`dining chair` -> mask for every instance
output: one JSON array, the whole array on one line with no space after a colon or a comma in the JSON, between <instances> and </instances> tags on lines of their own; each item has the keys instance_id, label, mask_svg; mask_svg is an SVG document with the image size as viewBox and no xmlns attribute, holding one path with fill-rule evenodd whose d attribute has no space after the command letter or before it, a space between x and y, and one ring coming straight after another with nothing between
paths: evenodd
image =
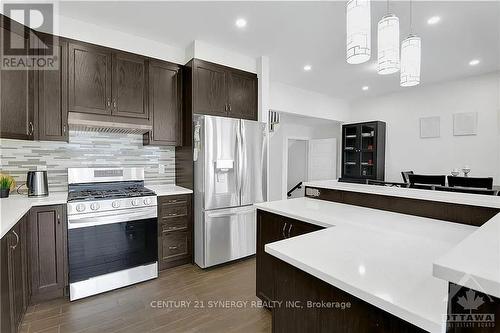
<instances>
[{"instance_id":1,"label":"dining chair","mask_svg":"<svg viewBox=\"0 0 500 333\"><path fill-rule=\"evenodd\" d=\"M395 187L404 188L408 187L409 184L405 183L389 182L384 181L367 179L367 184L370 185L374 185L390 187Z\"/></svg>"},{"instance_id":2,"label":"dining chair","mask_svg":"<svg viewBox=\"0 0 500 333\"><path fill-rule=\"evenodd\" d=\"M446 182L446 176L444 175L426 175L412 174L408 174L409 181L410 185L410 187L416 188L420 188L419 185L432 185L445 186Z\"/></svg>"},{"instance_id":3,"label":"dining chair","mask_svg":"<svg viewBox=\"0 0 500 333\"><path fill-rule=\"evenodd\" d=\"M433 188L437 191L445 191L449 192L474 194L487 195L491 195L495 196L500 195L500 194L498 190L486 189L474 188L458 187L436 186Z\"/></svg>"},{"instance_id":4,"label":"dining chair","mask_svg":"<svg viewBox=\"0 0 500 333\"><path fill-rule=\"evenodd\" d=\"M402 171L401 173L403 180L403 182L408 184L410 183L408 175L410 174L414 174L414 172L412 171Z\"/></svg>"},{"instance_id":5,"label":"dining chair","mask_svg":"<svg viewBox=\"0 0 500 333\"><path fill-rule=\"evenodd\" d=\"M493 177L468 177L452 176L448 176L448 186L453 187L466 187L482 189L487 189L491 190L493 187Z\"/></svg>"}]
</instances>

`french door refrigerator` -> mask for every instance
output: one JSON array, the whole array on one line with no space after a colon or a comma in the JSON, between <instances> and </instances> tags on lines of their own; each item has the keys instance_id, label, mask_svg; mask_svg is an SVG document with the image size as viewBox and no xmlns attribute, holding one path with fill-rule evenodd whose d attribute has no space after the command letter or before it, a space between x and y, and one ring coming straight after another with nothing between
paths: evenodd
<instances>
[{"instance_id":1,"label":"french door refrigerator","mask_svg":"<svg viewBox=\"0 0 500 333\"><path fill-rule=\"evenodd\" d=\"M195 222L194 231L195 263L202 268L208 267L255 254L256 248L256 210L252 204L267 201L267 124L253 121L201 115L194 115L193 121L194 151L194 190Z\"/></svg>"}]
</instances>

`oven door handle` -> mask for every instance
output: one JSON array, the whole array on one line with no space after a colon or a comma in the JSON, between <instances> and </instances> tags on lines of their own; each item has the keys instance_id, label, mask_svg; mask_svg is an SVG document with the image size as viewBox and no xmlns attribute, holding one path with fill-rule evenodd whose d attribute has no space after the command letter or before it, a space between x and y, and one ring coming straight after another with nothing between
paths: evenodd
<instances>
[{"instance_id":1,"label":"oven door handle","mask_svg":"<svg viewBox=\"0 0 500 333\"><path fill-rule=\"evenodd\" d=\"M96 213L73 215L68 216L68 229L72 229L95 226L109 224L134 221L139 220L157 218L157 206L152 207L148 207L129 209L120 212L110 211L100 213Z\"/></svg>"}]
</instances>

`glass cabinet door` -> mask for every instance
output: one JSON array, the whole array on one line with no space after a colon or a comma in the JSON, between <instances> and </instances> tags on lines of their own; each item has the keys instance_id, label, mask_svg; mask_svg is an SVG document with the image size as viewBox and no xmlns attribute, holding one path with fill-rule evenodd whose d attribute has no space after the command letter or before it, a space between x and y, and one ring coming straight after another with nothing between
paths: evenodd
<instances>
[{"instance_id":1,"label":"glass cabinet door","mask_svg":"<svg viewBox=\"0 0 500 333\"><path fill-rule=\"evenodd\" d=\"M369 123L367 124L360 125L360 176L364 178L372 178L376 173L376 145L376 123L371 124Z\"/></svg>"},{"instance_id":2,"label":"glass cabinet door","mask_svg":"<svg viewBox=\"0 0 500 333\"><path fill-rule=\"evenodd\" d=\"M351 177L356 178L360 176L360 153L361 135L360 137L361 127L359 126L356 125L352 126L347 126L344 128L343 149L343 159L344 177Z\"/></svg>"}]
</instances>

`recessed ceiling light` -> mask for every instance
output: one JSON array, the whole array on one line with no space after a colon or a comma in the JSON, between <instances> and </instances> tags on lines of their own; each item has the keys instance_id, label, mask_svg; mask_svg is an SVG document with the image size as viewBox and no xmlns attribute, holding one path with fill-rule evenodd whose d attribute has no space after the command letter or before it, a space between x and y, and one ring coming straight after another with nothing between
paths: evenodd
<instances>
[{"instance_id":1,"label":"recessed ceiling light","mask_svg":"<svg viewBox=\"0 0 500 333\"><path fill-rule=\"evenodd\" d=\"M427 21L428 24L431 25L438 24L436 23L440 22L441 18L438 16L434 16L430 18Z\"/></svg>"},{"instance_id":2,"label":"recessed ceiling light","mask_svg":"<svg viewBox=\"0 0 500 333\"><path fill-rule=\"evenodd\" d=\"M369 90L369 87L368 86L364 86L363 85L362 90L365 91Z\"/></svg>"},{"instance_id":3,"label":"recessed ceiling light","mask_svg":"<svg viewBox=\"0 0 500 333\"><path fill-rule=\"evenodd\" d=\"M469 65L474 66L478 65L480 62L480 60L478 59L474 59L470 61L469 64Z\"/></svg>"},{"instance_id":4,"label":"recessed ceiling light","mask_svg":"<svg viewBox=\"0 0 500 333\"><path fill-rule=\"evenodd\" d=\"M310 71L312 68L312 66L310 65L306 65L303 67L304 71Z\"/></svg>"},{"instance_id":5,"label":"recessed ceiling light","mask_svg":"<svg viewBox=\"0 0 500 333\"><path fill-rule=\"evenodd\" d=\"M242 28L246 27L247 23L247 21L246 20L242 18L238 18L235 23L238 28Z\"/></svg>"}]
</instances>

